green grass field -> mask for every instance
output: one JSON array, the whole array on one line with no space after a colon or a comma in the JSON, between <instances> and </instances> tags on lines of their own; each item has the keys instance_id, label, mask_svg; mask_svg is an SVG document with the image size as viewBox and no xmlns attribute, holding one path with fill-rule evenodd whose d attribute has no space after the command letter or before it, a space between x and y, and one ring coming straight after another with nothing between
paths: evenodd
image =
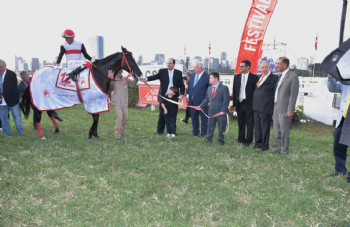
<instances>
[{"instance_id":1,"label":"green grass field","mask_svg":"<svg viewBox=\"0 0 350 227\"><path fill-rule=\"evenodd\" d=\"M69 109L57 111L64 121L59 123L60 129L59 135L54 135L51 121L44 112L42 122L43 133L48 140L40 140L32 126L32 118L23 121L26 133L23 137L17 134L13 121L11 121L13 135L7 138L1 133L0 137L1 149L1 211L2 226L298 226L349 226L350 218L350 184L342 177L332 178L325 176L334 170L334 159L332 151L334 128L317 122L311 122L294 127L291 133L290 154L285 156L278 155L272 151L272 131L270 138L270 151L263 153L237 143L237 122L231 122L229 131L225 138L226 146L220 146L215 142L206 145L203 138L191 137L192 126L179 122L185 115L184 111L179 111L177 123L177 137L173 138L159 137L155 136L158 113L145 109L129 109L128 135L120 141L114 140L114 129L115 117L114 110L100 115L99 130L100 139L87 140L89 129L92 123L92 117L84 111L83 104Z\"/></svg>"}]
</instances>

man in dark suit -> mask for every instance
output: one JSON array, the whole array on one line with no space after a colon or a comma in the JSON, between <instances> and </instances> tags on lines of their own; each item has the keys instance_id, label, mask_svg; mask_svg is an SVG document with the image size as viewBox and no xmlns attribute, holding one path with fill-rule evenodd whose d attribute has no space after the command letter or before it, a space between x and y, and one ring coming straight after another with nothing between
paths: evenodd
<instances>
[{"instance_id":1,"label":"man in dark suit","mask_svg":"<svg viewBox=\"0 0 350 227\"><path fill-rule=\"evenodd\" d=\"M27 71L22 71L20 74L22 80L18 85L18 90L22 93L24 93L27 88L28 87L31 80ZM56 119L60 121L63 121L63 119L57 115L56 111L47 111L47 113L50 117L49 113L51 112L52 116ZM37 126L36 117L34 113L34 109L32 105L33 111L33 125L34 129L37 129Z\"/></svg>"},{"instance_id":2,"label":"man in dark suit","mask_svg":"<svg viewBox=\"0 0 350 227\"><path fill-rule=\"evenodd\" d=\"M186 96L188 104L194 106L199 106L203 101L205 99L207 90L210 85L209 80L209 74L204 71L204 66L202 62L197 62L194 68L194 73L191 74L190 79L188 83L187 95ZM204 137L207 132L208 118L202 113L204 112L191 108L192 127L193 126L192 136L197 136L199 133L199 115L201 118L201 136ZM208 115L208 107L204 107L203 110Z\"/></svg>"},{"instance_id":3,"label":"man in dark suit","mask_svg":"<svg viewBox=\"0 0 350 227\"><path fill-rule=\"evenodd\" d=\"M263 61L260 65L260 70L262 73L257 83L255 91L253 95L253 105L252 107L254 111L255 137L255 144L254 149L260 149L263 151L267 151L269 148L269 143L270 129L274 104L274 98L275 88L278 78L278 77L270 72L270 67L268 61Z\"/></svg>"},{"instance_id":4,"label":"man in dark suit","mask_svg":"<svg viewBox=\"0 0 350 227\"><path fill-rule=\"evenodd\" d=\"M289 69L289 59L285 57L280 57L277 62L277 70L282 73L279 77L276 87L274 102L275 102L273 116L274 116L273 123L273 133L275 146L274 150L282 155L289 154L290 128L293 114L295 110L296 103L299 93L299 79L297 75Z\"/></svg>"},{"instance_id":5,"label":"man in dark suit","mask_svg":"<svg viewBox=\"0 0 350 227\"><path fill-rule=\"evenodd\" d=\"M6 135L12 135L10 124L8 116L10 110L12 114L17 130L19 134L24 134L25 132L23 128L22 119L19 104L21 101L20 93L17 87L17 76L13 71L6 69L6 63L2 60L0 60L0 99L1 97L0 104L0 116L2 123L3 133Z\"/></svg>"},{"instance_id":6,"label":"man in dark suit","mask_svg":"<svg viewBox=\"0 0 350 227\"><path fill-rule=\"evenodd\" d=\"M210 76L210 82L211 86L207 89L206 97L201 104L197 108L199 111L199 107L203 109L209 105L209 117L210 117L219 113L223 114L213 118L209 118L208 130L206 135L206 139L205 143L213 142L212 140L216 125L218 123L219 134L218 141L220 145L224 145L224 134L227 122L227 118L226 114L228 113L228 108L230 100L229 90L227 86L221 84L219 80L219 73L213 71Z\"/></svg>"},{"instance_id":7,"label":"man in dark suit","mask_svg":"<svg viewBox=\"0 0 350 227\"><path fill-rule=\"evenodd\" d=\"M176 87L180 89L179 93L182 95L178 96L178 101L181 102L183 98L183 96L185 92L185 88L182 77L182 72L176 69L174 69L175 65L175 60L172 58L170 58L167 63L167 68L162 69L161 68L157 74L150 76L145 79L141 77L141 81L151 81L159 79L160 80L160 84L159 95L163 96L167 95L169 87ZM159 107L159 114L157 128L157 135L161 135L164 132L165 126L164 111L160 104ZM161 97L158 97L158 102L161 103L162 99Z\"/></svg>"},{"instance_id":8,"label":"man in dark suit","mask_svg":"<svg viewBox=\"0 0 350 227\"><path fill-rule=\"evenodd\" d=\"M257 81L258 81L258 76L249 72L251 66L251 62L248 60L243 60L240 64L240 69L241 74L234 75L233 94L233 108L237 113L239 130L238 141L240 143L242 143L248 146L252 143L253 138L254 120L254 116L252 107L253 103L253 94L255 90ZM247 134L245 134L245 129L247 126Z\"/></svg>"}]
</instances>

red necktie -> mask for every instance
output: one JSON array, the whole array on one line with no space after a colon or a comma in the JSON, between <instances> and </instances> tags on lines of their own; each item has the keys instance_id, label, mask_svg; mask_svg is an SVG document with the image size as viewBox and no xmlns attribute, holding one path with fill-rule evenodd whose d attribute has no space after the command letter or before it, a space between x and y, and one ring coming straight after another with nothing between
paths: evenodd
<instances>
[{"instance_id":1,"label":"red necktie","mask_svg":"<svg viewBox=\"0 0 350 227\"><path fill-rule=\"evenodd\" d=\"M259 80L257 84L257 87L258 89L260 84L264 78L265 75L263 75L260 80Z\"/></svg>"},{"instance_id":2,"label":"red necktie","mask_svg":"<svg viewBox=\"0 0 350 227\"><path fill-rule=\"evenodd\" d=\"M215 87L213 87L212 96L213 99L215 95Z\"/></svg>"}]
</instances>

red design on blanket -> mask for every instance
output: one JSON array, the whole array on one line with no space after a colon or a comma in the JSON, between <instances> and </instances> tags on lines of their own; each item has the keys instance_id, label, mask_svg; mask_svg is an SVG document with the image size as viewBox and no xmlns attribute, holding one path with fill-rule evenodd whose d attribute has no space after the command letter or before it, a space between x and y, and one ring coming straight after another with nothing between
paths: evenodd
<instances>
[{"instance_id":1,"label":"red design on blanket","mask_svg":"<svg viewBox=\"0 0 350 227\"><path fill-rule=\"evenodd\" d=\"M80 83L81 83L81 86L83 86L87 83L86 82L83 78Z\"/></svg>"},{"instance_id":2,"label":"red design on blanket","mask_svg":"<svg viewBox=\"0 0 350 227\"><path fill-rule=\"evenodd\" d=\"M50 95L49 91L45 89L43 92L45 97L47 98L51 96Z\"/></svg>"}]
</instances>

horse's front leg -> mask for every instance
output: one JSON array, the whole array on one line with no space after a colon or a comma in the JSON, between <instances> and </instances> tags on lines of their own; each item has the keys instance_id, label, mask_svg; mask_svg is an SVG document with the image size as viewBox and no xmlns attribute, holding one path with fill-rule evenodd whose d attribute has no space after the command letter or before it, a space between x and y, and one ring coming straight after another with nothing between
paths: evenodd
<instances>
[{"instance_id":1,"label":"horse's front leg","mask_svg":"<svg viewBox=\"0 0 350 227\"><path fill-rule=\"evenodd\" d=\"M97 130L99 118L99 114L92 114L93 122L92 126L89 132L89 136L88 139L92 139L92 135L96 137L96 138L100 138L99 137L97 133Z\"/></svg>"},{"instance_id":2,"label":"horse's front leg","mask_svg":"<svg viewBox=\"0 0 350 227\"><path fill-rule=\"evenodd\" d=\"M47 111L47 113L51 120L55 128L54 134L55 132L55 134L59 133L59 129L58 124L57 124L55 119L53 115L53 111Z\"/></svg>"}]
</instances>

